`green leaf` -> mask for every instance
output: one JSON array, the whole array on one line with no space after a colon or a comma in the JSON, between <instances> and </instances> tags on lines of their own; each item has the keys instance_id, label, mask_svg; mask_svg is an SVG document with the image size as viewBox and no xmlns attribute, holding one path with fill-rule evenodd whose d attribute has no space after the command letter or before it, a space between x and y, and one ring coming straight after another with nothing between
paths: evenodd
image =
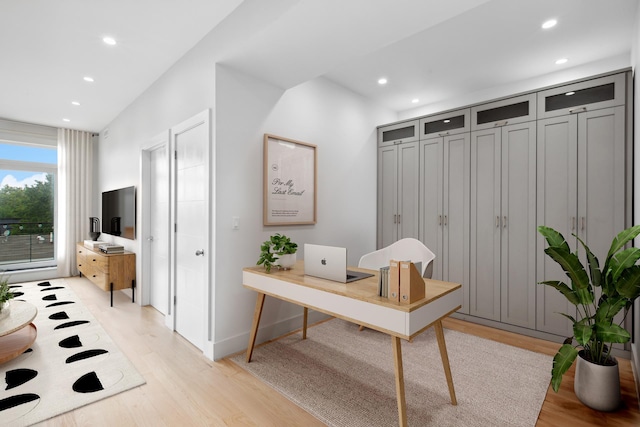
<instances>
[{"instance_id":1,"label":"green leaf","mask_svg":"<svg viewBox=\"0 0 640 427\"><path fill-rule=\"evenodd\" d=\"M617 292L624 297L632 301L636 298L640 296L640 266L635 265L628 268L623 271L615 284Z\"/></svg>"},{"instance_id":2,"label":"green leaf","mask_svg":"<svg viewBox=\"0 0 640 427\"><path fill-rule=\"evenodd\" d=\"M591 339L594 331L593 326L589 324L589 320L590 319L586 318L574 323L573 329L575 338L578 343L583 346Z\"/></svg>"},{"instance_id":3,"label":"green leaf","mask_svg":"<svg viewBox=\"0 0 640 427\"><path fill-rule=\"evenodd\" d=\"M558 392L561 383L562 377L564 374L571 366L575 360L578 354L578 350L569 344L564 344L559 350L557 354L554 356L553 363L551 384L555 392Z\"/></svg>"},{"instance_id":4,"label":"green leaf","mask_svg":"<svg viewBox=\"0 0 640 427\"><path fill-rule=\"evenodd\" d=\"M633 247L621 251L615 254L611 259L609 265L612 274L612 278L614 282L618 279L621 273L626 269L636 264L637 260L640 259L640 248Z\"/></svg>"},{"instance_id":5,"label":"green leaf","mask_svg":"<svg viewBox=\"0 0 640 427\"><path fill-rule=\"evenodd\" d=\"M577 236L575 236L582 245L586 253L589 267L592 284L595 287L600 287L601 283L601 278L602 274L599 267L599 263L597 257L593 254L589 248L584 242L584 241Z\"/></svg>"},{"instance_id":6,"label":"green leaf","mask_svg":"<svg viewBox=\"0 0 640 427\"><path fill-rule=\"evenodd\" d=\"M597 309L596 313L594 317L596 323L610 324L613 320L613 317L625 307L627 303L627 299L621 296L603 299L602 299Z\"/></svg>"},{"instance_id":7,"label":"green leaf","mask_svg":"<svg viewBox=\"0 0 640 427\"><path fill-rule=\"evenodd\" d=\"M584 268L577 255L560 247L548 247L544 252L560 265L567 275L572 280L572 284L578 289L587 289L590 283L589 278Z\"/></svg>"},{"instance_id":8,"label":"green leaf","mask_svg":"<svg viewBox=\"0 0 640 427\"><path fill-rule=\"evenodd\" d=\"M554 247L560 247L564 249L568 252L570 252L570 248L565 239L561 234L552 228L544 226L539 226L538 229L539 233L545 238L549 246Z\"/></svg>"},{"instance_id":9,"label":"green leaf","mask_svg":"<svg viewBox=\"0 0 640 427\"><path fill-rule=\"evenodd\" d=\"M565 296L569 302L577 306L579 304L579 300L577 296L573 290L568 287L565 283L558 281L544 281L539 283L555 288Z\"/></svg>"},{"instance_id":10,"label":"green leaf","mask_svg":"<svg viewBox=\"0 0 640 427\"><path fill-rule=\"evenodd\" d=\"M611 343L627 343L630 339L630 333L620 326L616 324L611 324L609 325L598 323L595 326L596 339L599 341Z\"/></svg>"},{"instance_id":11,"label":"green leaf","mask_svg":"<svg viewBox=\"0 0 640 427\"><path fill-rule=\"evenodd\" d=\"M608 258L617 252L628 242L633 239L640 234L640 225L636 225L620 232L613 240L609 251L607 257Z\"/></svg>"}]
</instances>

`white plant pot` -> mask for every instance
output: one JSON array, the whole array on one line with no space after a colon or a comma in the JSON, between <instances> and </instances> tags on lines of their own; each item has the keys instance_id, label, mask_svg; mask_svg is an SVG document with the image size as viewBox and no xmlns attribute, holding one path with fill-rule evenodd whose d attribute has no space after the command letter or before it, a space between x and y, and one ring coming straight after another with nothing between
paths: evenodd
<instances>
[{"instance_id":1,"label":"white plant pot","mask_svg":"<svg viewBox=\"0 0 640 427\"><path fill-rule=\"evenodd\" d=\"M617 361L615 365L605 366L592 363L582 358L581 351L577 357L574 384L574 390L579 400L587 406L593 409L601 411L614 411L619 408L621 402L619 369Z\"/></svg>"},{"instance_id":2,"label":"white plant pot","mask_svg":"<svg viewBox=\"0 0 640 427\"><path fill-rule=\"evenodd\" d=\"M276 265L283 269L290 269L295 265L296 261L296 253L292 254L287 254L279 256L276 261Z\"/></svg>"}]
</instances>

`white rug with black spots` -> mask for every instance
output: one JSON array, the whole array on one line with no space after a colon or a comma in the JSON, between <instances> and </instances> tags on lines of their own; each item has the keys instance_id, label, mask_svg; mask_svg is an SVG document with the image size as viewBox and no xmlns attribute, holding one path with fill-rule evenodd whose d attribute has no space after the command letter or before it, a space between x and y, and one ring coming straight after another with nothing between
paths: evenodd
<instances>
[{"instance_id":1,"label":"white rug with black spots","mask_svg":"<svg viewBox=\"0 0 640 427\"><path fill-rule=\"evenodd\" d=\"M17 358L0 365L0 378L5 382L0 384L0 426L24 426L31 425L74 409L143 384L145 380L123 353L119 349L84 305L66 284L64 279L56 279L51 281L26 283L11 285L16 299L28 302L36 306L39 312L33 322L37 329L37 337L33 345Z\"/></svg>"}]
</instances>

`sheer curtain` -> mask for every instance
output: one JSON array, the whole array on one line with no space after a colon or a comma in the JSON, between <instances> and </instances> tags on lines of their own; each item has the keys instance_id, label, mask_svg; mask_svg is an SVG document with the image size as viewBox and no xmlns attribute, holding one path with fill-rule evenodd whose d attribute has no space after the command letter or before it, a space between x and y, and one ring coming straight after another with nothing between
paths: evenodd
<instances>
[{"instance_id":1,"label":"sheer curtain","mask_svg":"<svg viewBox=\"0 0 640 427\"><path fill-rule=\"evenodd\" d=\"M89 226L89 218L92 213L92 199L93 135L88 132L66 129L58 129L58 195L57 199L58 209L56 241L58 273L59 278L78 274L75 258L75 243L88 238Z\"/></svg>"}]
</instances>

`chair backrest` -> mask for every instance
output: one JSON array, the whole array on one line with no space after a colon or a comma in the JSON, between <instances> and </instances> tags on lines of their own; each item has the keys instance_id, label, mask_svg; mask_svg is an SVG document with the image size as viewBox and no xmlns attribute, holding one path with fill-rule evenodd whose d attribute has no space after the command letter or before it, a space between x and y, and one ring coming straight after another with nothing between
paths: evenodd
<instances>
[{"instance_id":1,"label":"chair backrest","mask_svg":"<svg viewBox=\"0 0 640 427\"><path fill-rule=\"evenodd\" d=\"M363 255L360 260L358 266L362 268L377 269L389 265L390 259L399 260L409 260L422 263L422 269L421 273L423 277L427 277L425 274L433 270L427 266L435 259L435 254L430 250L419 240L412 238L404 238L386 247L370 253Z\"/></svg>"}]
</instances>

